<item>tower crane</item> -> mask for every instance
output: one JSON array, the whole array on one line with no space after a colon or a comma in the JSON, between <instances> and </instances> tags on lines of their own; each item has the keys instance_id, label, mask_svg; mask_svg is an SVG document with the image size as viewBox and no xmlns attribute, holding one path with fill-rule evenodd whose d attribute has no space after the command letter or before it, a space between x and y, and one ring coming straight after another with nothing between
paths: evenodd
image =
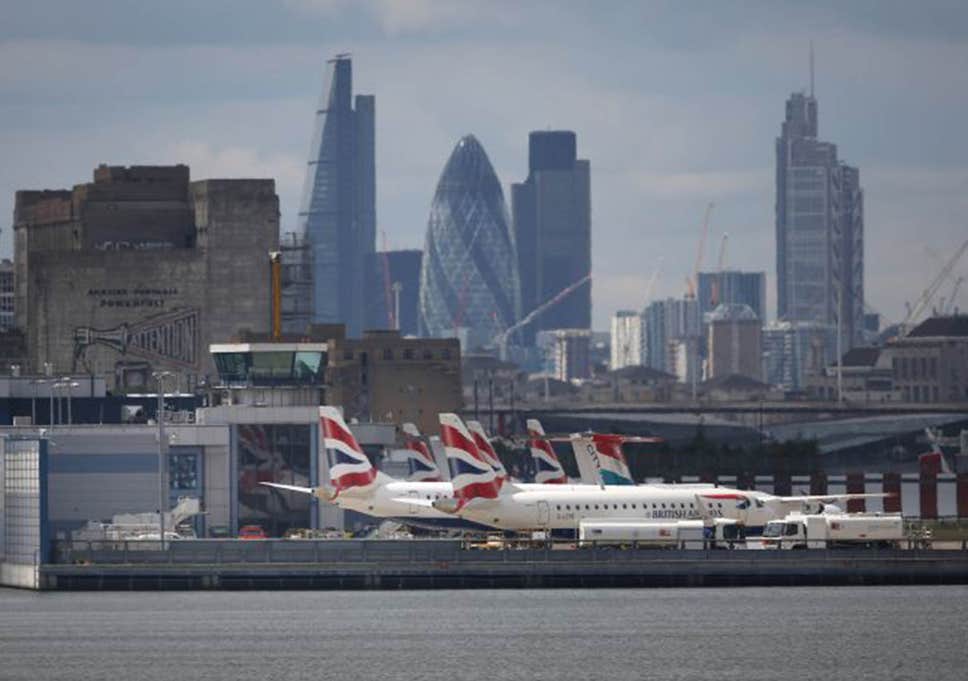
<instances>
[{"instance_id":1,"label":"tower crane","mask_svg":"<svg viewBox=\"0 0 968 681\"><path fill-rule=\"evenodd\" d=\"M923 314L929 307L934 296L944 282L948 278L962 256L968 248L968 240L965 240L942 268L914 304L908 307L907 315L900 325L899 336L906 336Z\"/></svg>"},{"instance_id":2,"label":"tower crane","mask_svg":"<svg viewBox=\"0 0 968 681\"><path fill-rule=\"evenodd\" d=\"M946 305L942 311L946 315L954 314L955 310L957 309L955 303L961 285L965 280L963 276L959 276L954 283Z\"/></svg>"},{"instance_id":3,"label":"tower crane","mask_svg":"<svg viewBox=\"0 0 968 681\"><path fill-rule=\"evenodd\" d=\"M698 282L698 273L702 267L705 253L705 244L707 239L710 215L715 203L708 203L705 211L701 234L697 250L697 254L692 277L691 279L687 279L687 297L692 298L696 297Z\"/></svg>"},{"instance_id":4,"label":"tower crane","mask_svg":"<svg viewBox=\"0 0 968 681\"><path fill-rule=\"evenodd\" d=\"M532 321L541 314L558 303L586 283L591 281L591 275L590 273L560 291L551 298L546 301L535 308L528 314L520 320L495 336L493 341L498 348L501 359L506 359L506 348L508 340L512 334Z\"/></svg>"},{"instance_id":5,"label":"tower crane","mask_svg":"<svg viewBox=\"0 0 968 681\"><path fill-rule=\"evenodd\" d=\"M715 308L719 303L720 294L723 286L722 281L725 265L725 261L726 249L728 241L728 233L724 232L721 240L717 266L717 273L712 283L712 288L710 300L711 307Z\"/></svg>"}]
</instances>

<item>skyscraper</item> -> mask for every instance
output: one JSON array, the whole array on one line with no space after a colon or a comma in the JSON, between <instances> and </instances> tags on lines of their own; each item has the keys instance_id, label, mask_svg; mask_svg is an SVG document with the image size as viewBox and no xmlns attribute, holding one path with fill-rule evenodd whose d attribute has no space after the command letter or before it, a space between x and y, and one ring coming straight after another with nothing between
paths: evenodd
<instances>
[{"instance_id":1,"label":"skyscraper","mask_svg":"<svg viewBox=\"0 0 968 681\"><path fill-rule=\"evenodd\" d=\"M362 329L364 301L368 287L372 286L365 274L367 257L375 251L375 98L371 95L352 95L352 64L348 55L338 55L327 63L327 76L318 110L299 216L298 234L310 242L313 267L313 311L311 321L315 323L346 323L348 335L359 335Z\"/></svg>"},{"instance_id":2,"label":"skyscraper","mask_svg":"<svg viewBox=\"0 0 968 681\"><path fill-rule=\"evenodd\" d=\"M645 346L643 335L643 318L638 312L627 310L618 310L612 318L611 323L610 348L610 369L615 370L630 366L643 366L643 353Z\"/></svg>"},{"instance_id":3,"label":"skyscraper","mask_svg":"<svg viewBox=\"0 0 968 681\"><path fill-rule=\"evenodd\" d=\"M721 272L699 272L698 277L697 296L699 303L699 312L701 316L711 313L719 304L735 304L748 305L761 321L766 320L766 272L748 272L733 270L725 270Z\"/></svg>"},{"instance_id":4,"label":"skyscraper","mask_svg":"<svg viewBox=\"0 0 968 681\"><path fill-rule=\"evenodd\" d=\"M650 303L643 312L645 357L643 359L643 365L677 375L677 356L682 359L683 353L669 351L672 344L684 343L687 348L692 348L691 355L697 356L701 337L698 310L698 302L693 298L668 298ZM690 362L696 358L690 356Z\"/></svg>"},{"instance_id":5,"label":"skyscraper","mask_svg":"<svg viewBox=\"0 0 968 681\"><path fill-rule=\"evenodd\" d=\"M577 160L575 132L566 131L536 131L529 134L529 173L526 181L511 186L513 227L518 254L518 267L521 279L522 313L526 314L591 272L591 233L590 168L588 160ZM536 331L546 329L571 328L591 328L591 283L588 282L545 311L523 330L524 344L533 345Z\"/></svg>"},{"instance_id":6,"label":"skyscraper","mask_svg":"<svg viewBox=\"0 0 968 681\"><path fill-rule=\"evenodd\" d=\"M435 337L459 336L466 350L489 345L520 317L520 293L515 245L508 223L507 209L500 183L483 148L472 134L459 139L441 174L432 203L421 267L420 294L421 333Z\"/></svg>"},{"instance_id":7,"label":"skyscraper","mask_svg":"<svg viewBox=\"0 0 968 681\"><path fill-rule=\"evenodd\" d=\"M858 169L838 161L836 145L818 139L817 103L811 90L810 95L795 92L787 101L785 120L776 143L776 226L778 318L785 321L818 323L834 328L840 321L842 352L861 341L863 306L863 193L860 187Z\"/></svg>"}]
</instances>

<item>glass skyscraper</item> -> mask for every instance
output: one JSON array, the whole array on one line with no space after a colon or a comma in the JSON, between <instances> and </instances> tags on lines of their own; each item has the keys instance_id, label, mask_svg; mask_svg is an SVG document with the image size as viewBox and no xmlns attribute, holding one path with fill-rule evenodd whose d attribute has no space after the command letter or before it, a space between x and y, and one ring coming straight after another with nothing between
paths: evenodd
<instances>
[{"instance_id":1,"label":"glass skyscraper","mask_svg":"<svg viewBox=\"0 0 968 681\"><path fill-rule=\"evenodd\" d=\"M299 217L298 235L307 239L310 244L313 273L313 307L311 321L315 323L346 323L348 335L358 336L362 330L364 301L372 282L367 281L367 257L375 251L375 98L371 95L352 95L352 64L348 55L339 55L327 63L327 76L318 108Z\"/></svg>"},{"instance_id":2,"label":"glass skyscraper","mask_svg":"<svg viewBox=\"0 0 968 681\"><path fill-rule=\"evenodd\" d=\"M807 322L835 327L840 319L842 352L861 341L863 309L863 193L860 187L858 169L838 161L836 145L818 139L817 101L812 94L795 93L787 100L785 120L776 143L776 223L778 319L793 322Z\"/></svg>"},{"instance_id":3,"label":"glass skyscraper","mask_svg":"<svg viewBox=\"0 0 968 681\"><path fill-rule=\"evenodd\" d=\"M434 337L459 337L465 349L490 346L500 334L520 318L520 298L515 245L509 226L507 209L500 183L482 146L472 134L459 139L441 174L431 206L421 270L420 293L420 318L422 334Z\"/></svg>"},{"instance_id":4,"label":"glass skyscraper","mask_svg":"<svg viewBox=\"0 0 968 681\"><path fill-rule=\"evenodd\" d=\"M591 234L590 165L588 161L577 159L575 133L570 131L536 131L529 134L529 174L525 182L512 185L512 211L515 240L518 250L518 267L521 280L522 312L527 314L591 272ZM524 345L533 345L535 335L539 330L591 328L591 282L588 282L542 313L523 330Z\"/></svg>"}]
</instances>

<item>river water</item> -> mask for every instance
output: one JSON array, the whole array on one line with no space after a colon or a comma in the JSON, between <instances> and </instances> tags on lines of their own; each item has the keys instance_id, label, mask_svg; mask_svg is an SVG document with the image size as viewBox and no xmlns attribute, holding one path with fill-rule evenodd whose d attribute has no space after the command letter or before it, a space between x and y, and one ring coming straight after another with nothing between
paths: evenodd
<instances>
[{"instance_id":1,"label":"river water","mask_svg":"<svg viewBox=\"0 0 968 681\"><path fill-rule=\"evenodd\" d=\"M968 679L968 587L745 588L733 589L404 591L388 592L177 592L37 593L0 589L0 680L64 679L228 680L249 679L499 680L512 679L707 679L752 681L762 679L928 679L936 681Z\"/></svg>"}]
</instances>

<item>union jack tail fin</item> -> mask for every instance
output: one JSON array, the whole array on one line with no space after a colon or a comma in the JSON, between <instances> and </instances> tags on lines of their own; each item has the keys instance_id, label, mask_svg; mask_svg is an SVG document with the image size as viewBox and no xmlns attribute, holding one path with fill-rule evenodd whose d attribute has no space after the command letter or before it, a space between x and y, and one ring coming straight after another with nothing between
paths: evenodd
<instances>
[{"instance_id":1,"label":"union jack tail fin","mask_svg":"<svg viewBox=\"0 0 968 681\"><path fill-rule=\"evenodd\" d=\"M540 422L536 419L528 419L526 423L529 437L529 449L535 465L535 483L548 484L567 484L567 476L549 440L545 438L545 432Z\"/></svg>"},{"instance_id":2,"label":"union jack tail fin","mask_svg":"<svg viewBox=\"0 0 968 681\"><path fill-rule=\"evenodd\" d=\"M373 484L377 477L377 472L350 431L337 408L323 405L319 409L320 427L323 444L326 450L329 463L329 485L334 491L334 497L341 492L354 488L365 488Z\"/></svg>"},{"instance_id":3,"label":"union jack tail fin","mask_svg":"<svg viewBox=\"0 0 968 681\"><path fill-rule=\"evenodd\" d=\"M408 462L410 469L409 481L432 482L442 481L441 475L435 459L426 442L421 439L419 431L414 424L409 422L402 424L402 430L404 437L404 444L408 454Z\"/></svg>"},{"instance_id":4,"label":"union jack tail fin","mask_svg":"<svg viewBox=\"0 0 968 681\"><path fill-rule=\"evenodd\" d=\"M439 415L441 438L444 444L450 469L454 498L457 502L455 510L458 510L475 498L494 499L499 496L499 486L496 473L487 460L482 456L466 426L456 414L446 413Z\"/></svg>"},{"instance_id":5,"label":"union jack tail fin","mask_svg":"<svg viewBox=\"0 0 968 681\"><path fill-rule=\"evenodd\" d=\"M491 467L494 471L497 478L498 485L501 486L508 480L508 473L492 445L483 427L478 421L472 420L468 420L466 424L474 442L483 458Z\"/></svg>"},{"instance_id":6,"label":"union jack tail fin","mask_svg":"<svg viewBox=\"0 0 968 681\"><path fill-rule=\"evenodd\" d=\"M572 436L571 440L574 453L580 464L591 459L591 464L597 472L599 485L633 485L634 482L622 450L622 445L627 439L623 436L592 433Z\"/></svg>"},{"instance_id":7,"label":"union jack tail fin","mask_svg":"<svg viewBox=\"0 0 968 681\"><path fill-rule=\"evenodd\" d=\"M951 474L952 470L949 465L938 440L938 435L931 428L926 428L925 432L931 445L931 451L920 455L919 462L921 470L925 472Z\"/></svg>"}]
</instances>

